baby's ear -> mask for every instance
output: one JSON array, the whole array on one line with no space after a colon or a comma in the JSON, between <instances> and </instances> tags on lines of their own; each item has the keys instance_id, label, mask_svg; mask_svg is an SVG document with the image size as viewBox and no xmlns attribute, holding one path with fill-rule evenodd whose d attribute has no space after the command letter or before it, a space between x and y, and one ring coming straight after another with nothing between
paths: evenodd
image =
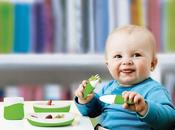
<instances>
[{"instance_id":1,"label":"baby's ear","mask_svg":"<svg viewBox=\"0 0 175 130\"><path fill-rule=\"evenodd\" d=\"M157 57L154 57L151 63L151 71L153 71L154 70L156 66L158 61Z\"/></svg>"},{"instance_id":2,"label":"baby's ear","mask_svg":"<svg viewBox=\"0 0 175 130\"><path fill-rule=\"evenodd\" d=\"M105 60L105 63L108 67L108 62L109 61Z\"/></svg>"}]
</instances>

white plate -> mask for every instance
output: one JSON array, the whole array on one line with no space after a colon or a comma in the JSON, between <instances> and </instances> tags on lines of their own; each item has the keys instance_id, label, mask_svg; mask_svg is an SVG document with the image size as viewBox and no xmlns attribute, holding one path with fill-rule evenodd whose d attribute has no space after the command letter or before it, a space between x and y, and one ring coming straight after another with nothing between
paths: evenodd
<instances>
[{"instance_id":1,"label":"white plate","mask_svg":"<svg viewBox=\"0 0 175 130\"><path fill-rule=\"evenodd\" d=\"M116 95L105 95L103 96L102 96L99 98L100 100L101 101L108 104L114 104L115 99Z\"/></svg>"},{"instance_id":2,"label":"white plate","mask_svg":"<svg viewBox=\"0 0 175 130\"><path fill-rule=\"evenodd\" d=\"M99 98L100 100L101 101L108 104L118 104L122 105L122 104L126 103L130 105L131 105L135 104L131 101L124 101L124 97L123 99L122 95L106 95L102 96Z\"/></svg>"},{"instance_id":3,"label":"white plate","mask_svg":"<svg viewBox=\"0 0 175 130\"><path fill-rule=\"evenodd\" d=\"M31 113L26 116L28 117L26 117L29 123L36 126L46 127L50 126L54 127L52 126L64 126L71 125L74 120L75 116L75 114L71 113ZM50 119L45 118L49 115L50 115L54 118ZM63 117L57 118L55 117L59 114L59 115L63 115Z\"/></svg>"}]
</instances>

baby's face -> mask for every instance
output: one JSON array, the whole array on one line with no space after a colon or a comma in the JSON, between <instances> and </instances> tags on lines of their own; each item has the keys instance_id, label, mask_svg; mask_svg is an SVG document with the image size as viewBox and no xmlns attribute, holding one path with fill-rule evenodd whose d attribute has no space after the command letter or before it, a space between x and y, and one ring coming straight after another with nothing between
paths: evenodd
<instances>
[{"instance_id":1,"label":"baby's face","mask_svg":"<svg viewBox=\"0 0 175 130\"><path fill-rule=\"evenodd\" d=\"M114 79L118 80L119 83L124 86L130 86L138 83L142 81L148 77L153 64L153 46L149 41L148 39L144 39L144 35L140 33L129 34L125 33L118 33L116 34L112 34L112 35L109 39L106 47L106 60L107 66L110 72Z\"/></svg>"}]
</instances>

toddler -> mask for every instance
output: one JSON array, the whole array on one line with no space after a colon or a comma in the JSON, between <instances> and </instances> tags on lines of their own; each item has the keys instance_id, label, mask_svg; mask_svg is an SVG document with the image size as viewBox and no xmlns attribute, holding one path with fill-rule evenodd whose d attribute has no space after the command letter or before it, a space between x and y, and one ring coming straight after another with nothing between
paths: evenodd
<instances>
[{"instance_id":1,"label":"toddler","mask_svg":"<svg viewBox=\"0 0 175 130\"><path fill-rule=\"evenodd\" d=\"M128 25L123 27L115 29L108 37L106 44L105 51L105 62L108 69L114 80L111 81L105 86L97 93L93 93L89 94L87 98L83 99L83 91L86 85L87 81L83 80L76 92L75 93L75 102L79 110L84 116L95 117L101 115L101 119L100 123L102 127L112 130L168 130L172 129L175 122L175 109L172 103L172 101L165 87L151 78L149 73L154 70L157 64L156 49L156 44L155 39L153 35L149 30L144 27L133 25ZM98 97L105 95L112 95L122 95L125 101L132 101L133 104L124 103L123 105L113 104L107 104L100 101Z\"/></svg>"}]
</instances>

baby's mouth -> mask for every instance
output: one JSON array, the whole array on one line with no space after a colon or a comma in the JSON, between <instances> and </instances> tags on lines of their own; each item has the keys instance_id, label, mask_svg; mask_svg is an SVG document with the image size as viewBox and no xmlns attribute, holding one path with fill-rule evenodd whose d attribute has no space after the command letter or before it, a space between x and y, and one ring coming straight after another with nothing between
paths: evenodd
<instances>
[{"instance_id":1,"label":"baby's mouth","mask_svg":"<svg viewBox=\"0 0 175 130\"><path fill-rule=\"evenodd\" d=\"M133 69L122 69L121 72L125 74L129 74L135 72L135 70Z\"/></svg>"}]
</instances>

